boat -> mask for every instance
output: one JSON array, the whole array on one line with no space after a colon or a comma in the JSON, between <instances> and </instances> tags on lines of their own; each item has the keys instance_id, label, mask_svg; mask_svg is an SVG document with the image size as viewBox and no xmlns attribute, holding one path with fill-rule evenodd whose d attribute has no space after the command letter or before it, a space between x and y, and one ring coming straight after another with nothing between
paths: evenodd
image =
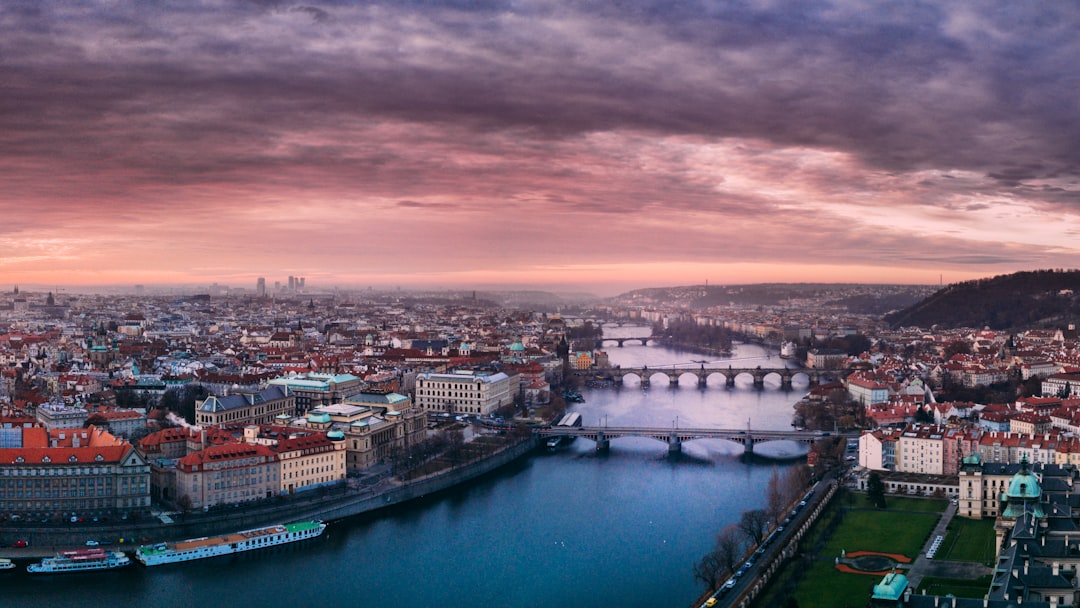
<instances>
[{"instance_id":1,"label":"boat","mask_svg":"<svg viewBox=\"0 0 1080 608\"><path fill-rule=\"evenodd\" d=\"M0 558L0 570L6 570L15 568L15 564L9 559L4 558Z\"/></svg>"},{"instance_id":2,"label":"boat","mask_svg":"<svg viewBox=\"0 0 1080 608\"><path fill-rule=\"evenodd\" d=\"M131 560L122 551L105 551L104 549L96 548L60 552L53 557L45 558L39 563L27 565L27 572L35 574L48 574L78 572L98 570L107 570L125 567L131 564Z\"/></svg>"},{"instance_id":3,"label":"boat","mask_svg":"<svg viewBox=\"0 0 1080 608\"><path fill-rule=\"evenodd\" d=\"M202 559L275 546L317 537L322 534L326 527L325 522L312 520L283 524L279 524L213 537L203 537L174 542L159 543L141 546L135 551L134 558L146 566L153 566Z\"/></svg>"},{"instance_id":4,"label":"boat","mask_svg":"<svg viewBox=\"0 0 1080 608\"><path fill-rule=\"evenodd\" d=\"M565 400L569 402L577 403L581 403L585 401L583 397L580 393L576 391L571 389L567 389L562 395Z\"/></svg>"}]
</instances>

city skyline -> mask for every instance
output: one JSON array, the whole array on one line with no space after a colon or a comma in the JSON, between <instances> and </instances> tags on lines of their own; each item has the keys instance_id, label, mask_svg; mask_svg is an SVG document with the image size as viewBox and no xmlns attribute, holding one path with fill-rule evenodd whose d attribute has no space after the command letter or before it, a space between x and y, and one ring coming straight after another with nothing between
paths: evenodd
<instances>
[{"instance_id":1,"label":"city skyline","mask_svg":"<svg viewBox=\"0 0 1080 608\"><path fill-rule=\"evenodd\" d=\"M1069 4L911 3L892 7L853 3L621 3L617 9L580 2L182 2L133 5L51 2L0 6L0 285L81 287L220 283L255 290L256 278L306 277L310 288L545 288L612 294L640 287L777 282L949 283L1021 270L1080 267L1080 124L1077 113L1080 8Z\"/></svg>"}]
</instances>

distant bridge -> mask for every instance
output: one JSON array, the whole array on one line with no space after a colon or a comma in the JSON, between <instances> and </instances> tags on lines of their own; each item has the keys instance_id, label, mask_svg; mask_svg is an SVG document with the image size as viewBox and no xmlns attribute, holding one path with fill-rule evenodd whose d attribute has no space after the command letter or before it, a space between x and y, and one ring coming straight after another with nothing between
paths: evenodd
<instances>
[{"instance_id":1,"label":"distant bridge","mask_svg":"<svg viewBox=\"0 0 1080 608\"><path fill-rule=\"evenodd\" d=\"M763 442L785 440L811 444L816 441L832 436L831 433L816 431L784 431L688 428L611 427L603 426L597 427L583 426L581 427L556 427L537 429L536 434L548 437L584 437L595 441L597 451L607 450L612 439L623 437L647 437L667 443L669 447L669 452L681 452L683 442L698 439L724 439L742 444L748 453L752 453L755 444Z\"/></svg>"},{"instance_id":2,"label":"distant bridge","mask_svg":"<svg viewBox=\"0 0 1080 608\"><path fill-rule=\"evenodd\" d=\"M605 342L616 342L618 347L623 347L625 342L637 342L646 347L650 341L654 342L660 339L658 336L651 336L637 337L608 337L596 338L595 343L595 348L598 350L602 348Z\"/></svg>"},{"instance_id":3,"label":"distant bridge","mask_svg":"<svg viewBox=\"0 0 1080 608\"><path fill-rule=\"evenodd\" d=\"M574 374L579 377L594 377L612 381L618 386L623 384L623 379L629 375L639 377L642 387L650 387L652 376L663 373L669 380L670 386L677 387L682 376L688 374L696 376L698 388L706 388L709 375L717 374L723 376L727 387L735 386L737 377L744 375L752 376L754 387L763 388L765 379L770 376L779 377L781 388L791 388L793 378L797 376L805 376L809 385L813 386L836 379L846 378L854 369L837 369L833 370L802 368L763 368L707 367L703 364L698 368L648 368L616 367L575 370Z\"/></svg>"}]
</instances>

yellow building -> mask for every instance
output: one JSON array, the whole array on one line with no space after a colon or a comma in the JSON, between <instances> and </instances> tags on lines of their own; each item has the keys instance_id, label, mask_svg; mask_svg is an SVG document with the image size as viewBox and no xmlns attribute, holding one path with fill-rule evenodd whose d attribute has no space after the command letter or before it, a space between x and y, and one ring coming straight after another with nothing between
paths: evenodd
<instances>
[{"instance_id":1,"label":"yellow building","mask_svg":"<svg viewBox=\"0 0 1080 608\"><path fill-rule=\"evenodd\" d=\"M328 433L312 430L301 430L289 427L266 426L262 427L252 425L244 428L244 442L264 445L277 455L279 470L279 494L289 494L344 483L346 476L346 454L344 437L337 433L332 437Z\"/></svg>"}]
</instances>

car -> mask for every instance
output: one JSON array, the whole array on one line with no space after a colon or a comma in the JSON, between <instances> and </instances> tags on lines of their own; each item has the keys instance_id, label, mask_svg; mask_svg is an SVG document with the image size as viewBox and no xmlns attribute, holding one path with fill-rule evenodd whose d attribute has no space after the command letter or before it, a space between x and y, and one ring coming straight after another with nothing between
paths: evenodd
<instances>
[{"instance_id":1,"label":"car","mask_svg":"<svg viewBox=\"0 0 1080 608\"><path fill-rule=\"evenodd\" d=\"M16 548L23 548L28 547L28 541L24 540L18 540L14 542L12 546Z\"/></svg>"},{"instance_id":2,"label":"car","mask_svg":"<svg viewBox=\"0 0 1080 608\"><path fill-rule=\"evenodd\" d=\"M733 588L736 585L737 581L733 578L731 578L725 583L724 588L729 589Z\"/></svg>"},{"instance_id":3,"label":"car","mask_svg":"<svg viewBox=\"0 0 1080 608\"><path fill-rule=\"evenodd\" d=\"M799 507L805 507L807 504L806 500L803 500L799 502Z\"/></svg>"},{"instance_id":4,"label":"car","mask_svg":"<svg viewBox=\"0 0 1080 608\"><path fill-rule=\"evenodd\" d=\"M710 597L703 605L707 608L711 608L717 604L717 598L714 597Z\"/></svg>"},{"instance_id":5,"label":"car","mask_svg":"<svg viewBox=\"0 0 1080 608\"><path fill-rule=\"evenodd\" d=\"M94 547L99 545L99 542L95 540L87 540L85 544L90 547Z\"/></svg>"},{"instance_id":6,"label":"car","mask_svg":"<svg viewBox=\"0 0 1080 608\"><path fill-rule=\"evenodd\" d=\"M779 532L783 532L785 528L786 527L782 525L777 528L778 533Z\"/></svg>"}]
</instances>

